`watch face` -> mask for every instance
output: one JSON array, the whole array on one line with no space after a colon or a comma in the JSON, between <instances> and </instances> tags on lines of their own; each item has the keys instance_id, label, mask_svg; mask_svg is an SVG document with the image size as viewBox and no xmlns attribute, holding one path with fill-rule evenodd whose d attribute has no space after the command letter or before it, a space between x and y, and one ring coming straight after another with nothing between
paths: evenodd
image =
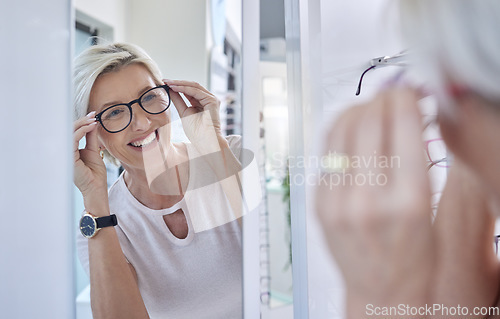
<instances>
[{"instance_id":1,"label":"watch face","mask_svg":"<svg viewBox=\"0 0 500 319\"><path fill-rule=\"evenodd\" d=\"M80 230L83 236L89 238L95 235L96 228L96 224L94 219L93 217L87 214L81 218L80 223Z\"/></svg>"}]
</instances>

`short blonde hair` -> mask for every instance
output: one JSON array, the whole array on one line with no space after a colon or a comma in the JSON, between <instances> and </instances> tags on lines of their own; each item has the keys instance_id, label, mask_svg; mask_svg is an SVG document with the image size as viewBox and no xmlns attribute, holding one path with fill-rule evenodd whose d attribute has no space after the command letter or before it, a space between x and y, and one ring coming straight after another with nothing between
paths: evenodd
<instances>
[{"instance_id":1,"label":"short blonde hair","mask_svg":"<svg viewBox=\"0 0 500 319\"><path fill-rule=\"evenodd\" d=\"M438 88L442 90L447 80L451 79L458 84L464 85L484 97L492 101L500 101L500 90L497 83L500 78L500 39L498 32L500 25L500 0L403 0L401 4L401 17L404 34L406 39L410 39L410 44L420 48L419 67L424 67L426 75Z\"/></svg>"},{"instance_id":2,"label":"short blonde hair","mask_svg":"<svg viewBox=\"0 0 500 319\"><path fill-rule=\"evenodd\" d=\"M75 119L81 118L88 113L90 93L96 80L100 75L117 71L126 66L135 63L143 64L148 70L156 83L159 85L163 84L161 71L157 65L143 49L136 45L124 43L112 43L110 44L101 44L89 47L78 56L76 58L74 64L73 84L74 86L74 113ZM104 154L106 161L119 165L118 161L114 158L105 150Z\"/></svg>"}]
</instances>

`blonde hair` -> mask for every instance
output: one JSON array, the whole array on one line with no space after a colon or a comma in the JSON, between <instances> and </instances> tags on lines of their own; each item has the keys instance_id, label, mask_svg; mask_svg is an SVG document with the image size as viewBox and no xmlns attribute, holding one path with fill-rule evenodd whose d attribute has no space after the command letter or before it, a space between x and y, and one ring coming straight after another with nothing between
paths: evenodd
<instances>
[{"instance_id":1,"label":"blonde hair","mask_svg":"<svg viewBox=\"0 0 500 319\"><path fill-rule=\"evenodd\" d=\"M124 43L113 43L109 44L102 44L89 47L75 58L73 79L74 85L74 113L75 119L81 118L88 113L90 93L96 80L100 75L117 71L126 66L134 63L138 63L143 65L147 68L154 80L158 85L162 84L162 75L158 66L144 50L136 45ZM104 151L105 159L109 162L118 165L118 161L106 151Z\"/></svg>"},{"instance_id":2,"label":"blonde hair","mask_svg":"<svg viewBox=\"0 0 500 319\"><path fill-rule=\"evenodd\" d=\"M444 85L452 79L455 83L465 86L483 97L492 101L500 101L500 90L498 84L500 77L500 37L498 33L500 26L500 0L402 0L401 5L401 18L404 36L411 41L410 45L418 46L417 63L418 67L423 67L426 74L440 92L444 89Z\"/></svg>"}]
</instances>

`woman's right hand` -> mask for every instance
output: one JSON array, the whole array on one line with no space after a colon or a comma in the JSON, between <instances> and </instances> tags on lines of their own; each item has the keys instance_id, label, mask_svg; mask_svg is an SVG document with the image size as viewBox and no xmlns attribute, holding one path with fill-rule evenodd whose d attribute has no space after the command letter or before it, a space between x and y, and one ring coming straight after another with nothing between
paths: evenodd
<instances>
[{"instance_id":1,"label":"woman's right hand","mask_svg":"<svg viewBox=\"0 0 500 319\"><path fill-rule=\"evenodd\" d=\"M74 182L86 200L87 197L103 196L107 196L107 180L106 169L104 162L99 153L99 149L97 133L97 122L95 118L95 112L91 112L86 116L79 119L74 122L74 133L73 137L74 147ZM86 147L83 149L79 149L79 141L85 136L86 138Z\"/></svg>"},{"instance_id":2,"label":"woman's right hand","mask_svg":"<svg viewBox=\"0 0 500 319\"><path fill-rule=\"evenodd\" d=\"M347 295L347 318L368 317L366 305L389 306L404 304L420 306L426 303L433 274L434 260L434 244L431 226L430 193L421 135L421 117L418 107L418 94L410 89L400 88L384 91L368 103L351 108L341 116L329 132L325 146L325 153L334 158L339 154L349 159L348 164L343 166L337 164L337 171L324 173L329 183L321 183L317 190L316 206L328 245L345 279Z\"/></svg>"}]
</instances>

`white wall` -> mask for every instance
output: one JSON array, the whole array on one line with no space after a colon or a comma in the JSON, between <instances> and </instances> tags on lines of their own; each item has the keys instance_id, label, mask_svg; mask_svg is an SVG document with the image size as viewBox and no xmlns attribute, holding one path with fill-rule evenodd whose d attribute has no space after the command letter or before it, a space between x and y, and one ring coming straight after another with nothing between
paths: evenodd
<instances>
[{"instance_id":1,"label":"white wall","mask_svg":"<svg viewBox=\"0 0 500 319\"><path fill-rule=\"evenodd\" d=\"M226 0L226 14L227 22L235 32L236 36L241 44L242 38L242 0ZM252 27L251 23L248 27Z\"/></svg>"},{"instance_id":2,"label":"white wall","mask_svg":"<svg viewBox=\"0 0 500 319\"><path fill-rule=\"evenodd\" d=\"M22 2L0 1L0 37L3 41L0 56L0 95L4 99L0 106L3 115L0 120L0 134L3 139L0 160L0 214L2 221L0 236L0 301L1 317L11 319L38 318L42 319L74 318L74 300L72 262L73 237L71 200L72 168L70 76L71 46L70 35L74 27L72 20L71 3L65 0L26 0Z\"/></svg>"},{"instance_id":3,"label":"white wall","mask_svg":"<svg viewBox=\"0 0 500 319\"><path fill-rule=\"evenodd\" d=\"M208 9L208 0L177 1L173 0L131 0L131 10L130 31L128 40L144 48L158 64L165 78L176 79L184 79L198 82L207 87L208 79L209 56L207 46L207 33L206 28Z\"/></svg>"},{"instance_id":4,"label":"white wall","mask_svg":"<svg viewBox=\"0 0 500 319\"><path fill-rule=\"evenodd\" d=\"M131 0L74 0L76 9L85 15L102 23L104 23L113 29L113 38L108 39L115 41L127 41L128 37L129 27L130 6Z\"/></svg>"}]
</instances>

